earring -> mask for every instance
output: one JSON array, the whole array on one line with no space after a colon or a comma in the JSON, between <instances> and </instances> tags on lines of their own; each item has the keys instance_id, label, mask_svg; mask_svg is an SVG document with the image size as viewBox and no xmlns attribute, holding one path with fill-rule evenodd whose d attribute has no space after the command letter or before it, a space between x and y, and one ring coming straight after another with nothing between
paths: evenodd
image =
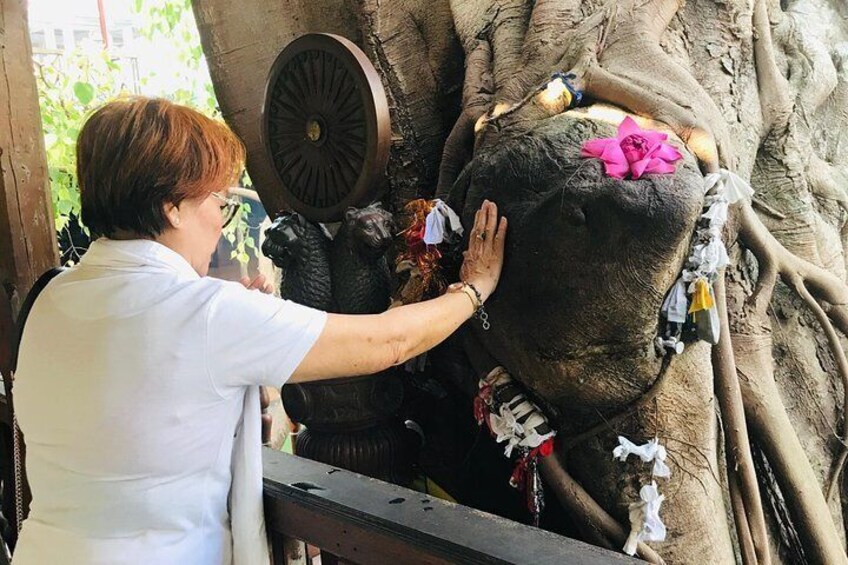
<instances>
[{"instance_id":1,"label":"earring","mask_svg":"<svg viewBox=\"0 0 848 565\"><path fill-rule=\"evenodd\" d=\"M174 217L174 224L175 226L179 226L180 224L180 218L178 215L175 219Z\"/></svg>"}]
</instances>

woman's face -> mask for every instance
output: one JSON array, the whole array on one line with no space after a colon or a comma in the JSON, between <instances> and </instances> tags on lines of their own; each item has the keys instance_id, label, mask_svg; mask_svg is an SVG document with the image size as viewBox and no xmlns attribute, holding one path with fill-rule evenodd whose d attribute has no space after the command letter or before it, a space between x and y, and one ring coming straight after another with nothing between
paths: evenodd
<instances>
[{"instance_id":1,"label":"woman's face","mask_svg":"<svg viewBox=\"0 0 848 565\"><path fill-rule=\"evenodd\" d=\"M226 202L230 200L227 189L223 188L204 197L183 200L179 207L179 226L174 226L178 232L183 254L201 276L206 276L211 257L215 250L221 236L224 223L232 206Z\"/></svg>"}]
</instances>

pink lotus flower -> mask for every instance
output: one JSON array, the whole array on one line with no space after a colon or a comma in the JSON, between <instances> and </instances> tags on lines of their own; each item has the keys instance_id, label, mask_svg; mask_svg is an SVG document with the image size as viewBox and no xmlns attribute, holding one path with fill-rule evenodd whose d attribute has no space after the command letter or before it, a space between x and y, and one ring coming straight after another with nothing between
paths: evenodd
<instances>
[{"instance_id":1,"label":"pink lotus flower","mask_svg":"<svg viewBox=\"0 0 848 565\"><path fill-rule=\"evenodd\" d=\"M668 174L675 172L675 162L682 158L682 154L674 147L666 143L667 134L648 130L642 130L631 117L627 116L619 126L616 138L593 139L585 142L581 150L581 157L599 158L604 162L606 175L619 179L625 179L629 173L634 180L639 179L642 175L651 173Z\"/></svg>"}]
</instances>

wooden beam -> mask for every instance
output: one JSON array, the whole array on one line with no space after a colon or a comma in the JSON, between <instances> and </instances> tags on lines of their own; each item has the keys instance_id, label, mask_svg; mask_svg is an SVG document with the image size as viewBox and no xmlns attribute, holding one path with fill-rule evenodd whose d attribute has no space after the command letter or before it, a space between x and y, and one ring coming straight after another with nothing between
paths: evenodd
<instances>
[{"instance_id":1,"label":"wooden beam","mask_svg":"<svg viewBox=\"0 0 848 565\"><path fill-rule=\"evenodd\" d=\"M428 495L295 456L264 448L263 452L266 522L273 546L278 552L274 562L283 565L290 554L284 549L291 538L299 539L338 556L342 561L362 564L407 563L436 564L463 563L533 563L537 565L622 565L640 562L623 554L610 551L457 504L446 502Z\"/></svg>"},{"instance_id":2,"label":"wooden beam","mask_svg":"<svg viewBox=\"0 0 848 565\"><path fill-rule=\"evenodd\" d=\"M47 269L58 264L58 252L49 186L49 180L35 77L33 73L31 44L29 35L25 0L0 0L0 282L4 292L0 294L0 300L9 300L12 312L16 313L26 293L38 277Z\"/></svg>"}]
</instances>

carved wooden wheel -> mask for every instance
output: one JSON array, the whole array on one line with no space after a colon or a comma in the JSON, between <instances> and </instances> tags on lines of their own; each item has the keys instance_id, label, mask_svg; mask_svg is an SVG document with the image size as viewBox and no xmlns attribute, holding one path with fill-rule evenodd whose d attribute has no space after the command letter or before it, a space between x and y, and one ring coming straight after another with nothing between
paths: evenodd
<instances>
[{"instance_id":1,"label":"carved wooden wheel","mask_svg":"<svg viewBox=\"0 0 848 565\"><path fill-rule=\"evenodd\" d=\"M312 221L328 222L340 220L346 207L367 205L376 197L383 181L391 137L388 106L380 79L371 63L358 47L344 38L329 34L307 34L291 42L274 61L266 87L262 124L264 145L275 170L285 202Z\"/></svg>"}]
</instances>

